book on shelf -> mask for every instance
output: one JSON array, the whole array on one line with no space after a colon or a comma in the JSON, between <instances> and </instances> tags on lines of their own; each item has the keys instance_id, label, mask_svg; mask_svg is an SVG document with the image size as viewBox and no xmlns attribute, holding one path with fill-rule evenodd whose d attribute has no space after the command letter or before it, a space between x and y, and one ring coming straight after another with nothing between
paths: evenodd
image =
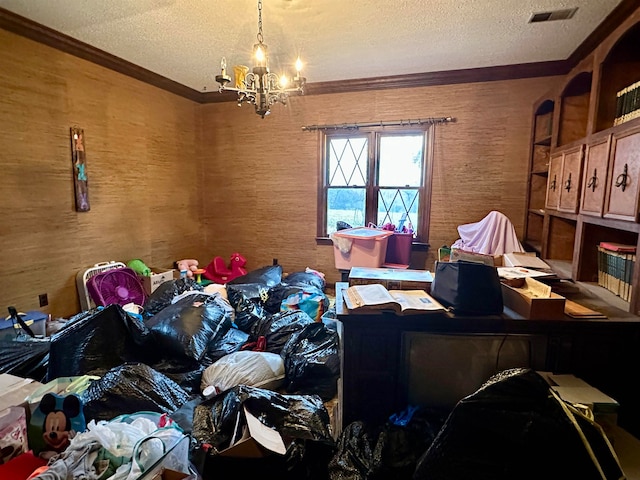
<instances>
[{"instance_id":1,"label":"book on shelf","mask_svg":"<svg viewBox=\"0 0 640 480\"><path fill-rule=\"evenodd\" d=\"M598 285L603 287L620 297L625 301L629 301L631 297L633 278L633 270L636 258L636 246L609 242L601 242L597 247L598 255Z\"/></svg>"},{"instance_id":2,"label":"book on shelf","mask_svg":"<svg viewBox=\"0 0 640 480\"><path fill-rule=\"evenodd\" d=\"M615 251L615 252L636 253L636 245L631 245L612 242L608 242L602 241L604 242L600 242L599 246L606 250Z\"/></svg>"},{"instance_id":3,"label":"book on shelf","mask_svg":"<svg viewBox=\"0 0 640 480\"><path fill-rule=\"evenodd\" d=\"M446 311L444 307L424 290L389 290L381 284L369 284L365 285L356 285L348 287L345 291L343 297L348 310L352 312L363 313L372 313L384 311L391 311L399 315L438 313Z\"/></svg>"},{"instance_id":4,"label":"book on shelf","mask_svg":"<svg viewBox=\"0 0 640 480\"><path fill-rule=\"evenodd\" d=\"M616 97L616 107L614 125L618 125L633 119L640 117L640 81L639 81L617 92Z\"/></svg>"}]
</instances>

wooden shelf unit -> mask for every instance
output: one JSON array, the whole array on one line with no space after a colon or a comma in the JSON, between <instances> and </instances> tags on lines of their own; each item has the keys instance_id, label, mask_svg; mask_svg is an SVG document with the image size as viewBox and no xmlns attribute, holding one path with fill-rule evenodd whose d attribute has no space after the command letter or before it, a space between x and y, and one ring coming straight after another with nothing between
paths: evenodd
<instances>
[{"instance_id":1,"label":"wooden shelf unit","mask_svg":"<svg viewBox=\"0 0 640 480\"><path fill-rule=\"evenodd\" d=\"M544 211L547 193L548 176L550 157L554 108L554 100L546 99L538 104L534 110L534 116L530 155L527 200L527 215L525 219L525 230L524 243L541 253L544 216Z\"/></svg>"},{"instance_id":2,"label":"wooden shelf unit","mask_svg":"<svg viewBox=\"0 0 640 480\"><path fill-rule=\"evenodd\" d=\"M524 238L523 243L551 262L563 262L574 281L597 282L597 246L603 241L636 245L640 248L640 117L615 126L617 92L640 80L640 7L632 15L561 80L559 85L534 104L529 165L529 178ZM633 287L630 302L622 302L630 313L640 316L640 268L634 268Z\"/></svg>"}]
</instances>

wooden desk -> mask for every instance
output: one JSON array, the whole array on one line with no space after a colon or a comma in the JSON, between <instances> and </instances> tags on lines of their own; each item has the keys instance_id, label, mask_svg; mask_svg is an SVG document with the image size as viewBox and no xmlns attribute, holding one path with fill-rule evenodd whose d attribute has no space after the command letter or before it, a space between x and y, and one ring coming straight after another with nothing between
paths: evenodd
<instances>
[{"instance_id":1,"label":"wooden desk","mask_svg":"<svg viewBox=\"0 0 640 480\"><path fill-rule=\"evenodd\" d=\"M544 348L534 354L530 367L540 370L573 374L617 400L620 404L618 420L620 425L635 436L640 438L640 396L634 391L640 347L640 321L637 317L612 320L578 320L567 317L563 320L525 320L510 312L497 316L458 317L447 314L397 316L389 313L373 314L350 314L344 305L342 293L349 284L339 281L336 285L336 312L343 329L341 389L342 393L341 404L344 426L358 419L380 425L392 414L404 410L408 404L407 368L403 346L408 332L422 332L457 335L466 334L531 335L542 340Z\"/></svg>"}]
</instances>

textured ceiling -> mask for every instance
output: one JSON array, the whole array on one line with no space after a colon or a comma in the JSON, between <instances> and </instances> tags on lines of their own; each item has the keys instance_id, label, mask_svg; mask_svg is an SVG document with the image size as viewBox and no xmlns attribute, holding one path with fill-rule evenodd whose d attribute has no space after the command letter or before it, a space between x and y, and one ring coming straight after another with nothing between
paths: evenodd
<instances>
[{"instance_id":1,"label":"textured ceiling","mask_svg":"<svg viewBox=\"0 0 640 480\"><path fill-rule=\"evenodd\" d=\"M486 67L566 59L622 0L263 0L263 38L269 49L271 70L277 73L290 68L298 55L302 58L308 83ZM251 66L251 48L257 38L257 0L0 0L1 7L168 78L199 91L218 90L214 78L219 72L220 58L225 55L228 65L241 64ZM572 19L539 23L527 23L533 13L575 7L579 8Z\"/></svg>"}]
</instances>

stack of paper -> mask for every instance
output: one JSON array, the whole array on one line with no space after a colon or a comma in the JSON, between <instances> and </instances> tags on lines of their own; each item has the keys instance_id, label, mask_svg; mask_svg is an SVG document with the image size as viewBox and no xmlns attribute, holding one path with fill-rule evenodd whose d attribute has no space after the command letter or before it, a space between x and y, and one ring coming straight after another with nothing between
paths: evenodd
<instances>
[{"instance_id":1,"label":"stack of paper","mask_svg":"<svg viewBox=\"0 0 640 480\"><path fill-rule=\"evenodd\" d=\"M572 301L567 299L565 302L565 314L573 318L592 319L605 319L609 317L597 311L588 308L584 306Z\"/></svg>"},{"instance_id":2,"label":"stack of paper","mask_svg":"<svg viewBox=\"0 0 640 480\"><path fill-rule=\"evenodd\" d=\"M536 255L524 253L514 253L503 254L503 263L505 267L522 267L534 269L549 270L552 268L548 264L538 257Z\"/></svg>"}]
</instances>

